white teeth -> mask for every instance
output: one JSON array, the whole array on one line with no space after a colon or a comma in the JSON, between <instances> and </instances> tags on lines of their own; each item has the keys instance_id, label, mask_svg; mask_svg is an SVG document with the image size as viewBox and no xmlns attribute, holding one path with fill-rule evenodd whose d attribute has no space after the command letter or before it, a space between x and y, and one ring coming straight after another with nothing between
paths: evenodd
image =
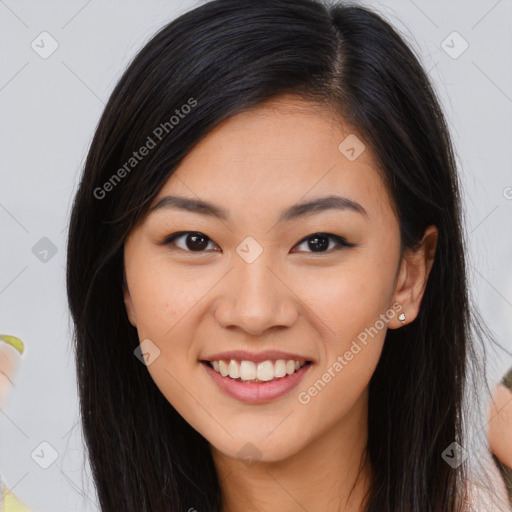
<instances>
[{"instance_id":1,"label":"white teeth","mask_svg":"<svg viewBox=\"0 0 512 512\"><path fill-rule=\"evenodd\" d=\"M234 360L231 360L228 367L229 373L228 373L230 378L235 379L239 378L240 376L240 372L238 363Z\"/></svg>"},{"instance_id":2,"label":"white teeth","mask_svg":"<svg viewBox=\"0 0 512 512\"><path fill-rule=\"evenodd\" d=\"M256 366L254 362L250 361L242 361L240 364L240 376L241 380L245 381L249 380L253 380L256 378L257 372Z\"/></svg>"},{"instance_id":3,"label":"white teeth","mask_svg":"<svg viewBox=\"0 0 512 512\"><path fill-rule=\"evenodd\" d=\"M267 360L262 362L256 363L252 361L242 360L243 361L231 360L227 361L225 360L211 361L212 368L224 377L228 376L229 378L236 379L243 381L253 381L255 380L264 382L290 375L299 370L305 363L295 360L287 360L280 359L275 361Z\"/></svg>"},{"instance_id":4,"label":"white teeth","mask_svg":"<svg viewBox=\"0 0 512 512\"><path fill-rule=\"evenodd\" d=\"M221 360L219 362L219 370L222 376L227 376L229 372L228 367L228 366L225 361Z\"/></svg>"},{"instance_id":5,"label":"white teeth","mask_svg":"<svg viewBox=\"0 0 512 512\"><path fill-rule=\"evenodd\" d=\"M275 376L279 378L287 375L286 368L286 361L281 359L276 361L275 366L274 372Z\"/></svg>"},{"instance_id":6,"label":"white teeth","mask_svg":"<svg viewBox=\"0 0 512 512\"><path fill-rule=\"evenodd\" d=\"M258 364L257 371L257 379L261 381L271 381L274 377L274 366L271 361L267 360Z\"/></svg>"}]
</instances>

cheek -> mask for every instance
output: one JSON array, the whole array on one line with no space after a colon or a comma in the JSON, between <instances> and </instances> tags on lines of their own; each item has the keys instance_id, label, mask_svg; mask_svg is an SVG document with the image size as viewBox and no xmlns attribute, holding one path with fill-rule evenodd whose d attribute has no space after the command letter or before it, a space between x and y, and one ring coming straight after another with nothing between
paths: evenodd
<instances>
[{"instance_id":1,"label":"cheek","mask_svg":"<svg viewBox=\"0 0 512 512\"><path fill-rule=\"evenodd\" d=\"M353 271L342 278L325 280L323 291L310 298L314 305L315 312L320 316L324 325L323 335L320 339L322 358L314 373L304 380L297 392L297 398L304 415L304 425L321 425L325 430L343 418L357 417L356 409L363 406L363 396L380 358L387 329L387 323L380 318L387 311L386 294L386 282L368 279L368 273L364 271L359 272Z\"/></svg>"},{"instance_id":2,"label":"cheek","mask_svg":"<svg viewBox=\"0 0 512 512\"><path fill-rule=\"evenodd\" d=\"M128 276L130 292L137 320L137 327L140 336L157 339L163 341L173 334L170 331L201 299L205 292L199 284L201 280L197 278L192 280L184 277L179 271L171 269L167 263L161 258L157 258L149 263L133 267L132 274Z\"/></svg>"},{"instance_id":3,"label":"cheek","mask_svg":"<svg viewBox=\"0 0 512 512\"><path fill-rule=\"evenodd\" d=\"M189 316L197 299L193 293L188 293L182 286L179 277L157 269L153 265L150 272L140 272L131 292L137 319L137 329L140 342L148 339L157 346L158 356L146 367L152 379L161 392L172 405L183 414L190 408L190 398L188 394L183 392L185 388L190 390L190 364L192 336L188 326Z\"/></svg>"},{"instance_id":4,"label":"cheek","mask_svg":"<svg viewBox=\"0 0 512 512\"><path fill-rule=\"evenodd\" d=\"M347 264L307 278L303 277L300 281L301 295L308 307L314 314L310 318L316 317L320 319L322 350L323 357L318 369L300 389L307 393L305 401L309 399L325 406L331 403L334 409L338 411L352 405L367 385L379 360L387 330L388 321L394 316L394 311L390 309L389 301L393 291L394 261L391 257L387 261L376 252L366 251L365 253L350 259Z\"/></svg>"},{"instance_id":5,"label":"cheek","mask_svg":"<svg viewBox=\"0 0 512 512\"><path fill-rule=\"evenodd\" d=\"M359 334L364 329L371 326L389 307L389 302L393 292L394 267L392 262L388 265L366 254L351 259L346 265L325 269L321 272L307 273L295 280L294 287L305 304L323 323L326 336L334 337L342 345Z\"/></svg>"},{"instance_id":6,"label":"cheek","mask_svg":"<svg viewBox=\"0 0 512 512\"><path fill-rule=\"evenodd\" d=\"M170 402L177 407L185 407L187 403L187 394L183 392L183 384L188 389L191 385L190 373L197 365L197 355L194 351L194 334L197 328L197 316L201 310L201 300L212 286L212 278L204 278L171 268L163 257L144 257L133 258L129 261L131 267L127 266L127 278L137 321L137 329L140 342L148 339L158 347L159 355L147 368L155 383Z\"/></svg>"}]
</instances>

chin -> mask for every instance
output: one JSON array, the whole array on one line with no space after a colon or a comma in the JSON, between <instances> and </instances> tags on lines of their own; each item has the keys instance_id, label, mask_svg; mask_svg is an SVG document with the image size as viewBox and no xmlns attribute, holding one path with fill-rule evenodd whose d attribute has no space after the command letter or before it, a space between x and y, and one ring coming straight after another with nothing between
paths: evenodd
<instances>
[{"instance_id":1,"label":"chin","mask_svg":"<svg viewBox=\"0 0 512 512\"><path fill-rule=\"evenodd\" d=\"M248 432L243 436L236 435L235 439L228 437L219 442L210 442L213 449L232 459L237 459L244 463L248 468L257 463L269 463L282 461L294 455L303 448L302 443L298 440L291 439L288 435L262 436L260 432Z\"/></svg>"}]
</instances>

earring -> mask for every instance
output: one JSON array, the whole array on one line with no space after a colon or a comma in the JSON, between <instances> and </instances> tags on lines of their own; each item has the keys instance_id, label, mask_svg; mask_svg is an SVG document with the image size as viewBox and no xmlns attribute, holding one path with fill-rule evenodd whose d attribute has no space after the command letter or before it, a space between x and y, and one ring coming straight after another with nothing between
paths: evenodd
<instances>
[{"instance_id":1,"label":"earring","mask_svg":"<svg viewBox=\"0 0 512 512\"><path fill-rule=\"evenodd\" d=\"M398 319L402 322L404 322L406 317L405 313L402 313L398 315Z\"/></svg>"}]
</instances>

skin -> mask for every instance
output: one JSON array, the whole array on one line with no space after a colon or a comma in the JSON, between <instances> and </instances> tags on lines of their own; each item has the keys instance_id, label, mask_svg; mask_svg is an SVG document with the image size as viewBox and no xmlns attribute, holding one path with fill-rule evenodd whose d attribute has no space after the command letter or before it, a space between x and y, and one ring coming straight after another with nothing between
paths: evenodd
<instances>
[{"instance_id":1,"label":"skin","mask_svg":"<svg viewBox=\"0 0 512 512\"><path fill-rule=\"evenodd\" d=\"M489 442L491 450L502 463L507 467L512 468L512 392L505 386L501 384L496 388L491 405L490 411L489 434Z\"/></svg>"},{"instance_id":2,"label":"skin","mask_svg":"<svg viewBox=\"0 0 512 512\"><path fill-rule=\"evenodd\" d=\"M131 232L124 249L127 288L123 289L127 314L141 341L149 338L161 352L147 368L159 389L188 423L209 441L221 483L224 512L253 511L295 511L301 507L310 512L330 510L361 511L361 499L371 480L371 469L367 464L357 479L357 470L367 443L368 385L381 353L387 328L382 328L328 384L305 405L298 401L298 392L307 391L350 347L353 340L396 303L402 304L406 324L416 318L436 250L437 228L429 226L418 251L399 256L400 238L398 222L369 146L352 162L337 149L347 135L358 133L324 107L287 95L227 120L210 132L185 158L154 200L170 194L210 201L229 210L228 221L176 209L157 210L142 220ZM298 388L271 402L259 405L241 403L218 389L199 360L220 351L240 349L256 352L271 349L297 353L315 361ZM363 205L368 217L349 210L328 210L289 222L276 223L280 212L296 203L333 194L343 195ZM208 245L201 254L187 248L185 235L167 247L158 243L176 231L199 231L208 237ZM319 232L338 234L357 246L336 248L333 240L324 252L314 252L303 239ZM256 239L264 251L253 263L247 263L235 250L248 235ZM249 442L257 448L256 463L249 465L236 454ZM399 328L404 324L394 316L386 327Z\"/></svg>"}]
</instances>

